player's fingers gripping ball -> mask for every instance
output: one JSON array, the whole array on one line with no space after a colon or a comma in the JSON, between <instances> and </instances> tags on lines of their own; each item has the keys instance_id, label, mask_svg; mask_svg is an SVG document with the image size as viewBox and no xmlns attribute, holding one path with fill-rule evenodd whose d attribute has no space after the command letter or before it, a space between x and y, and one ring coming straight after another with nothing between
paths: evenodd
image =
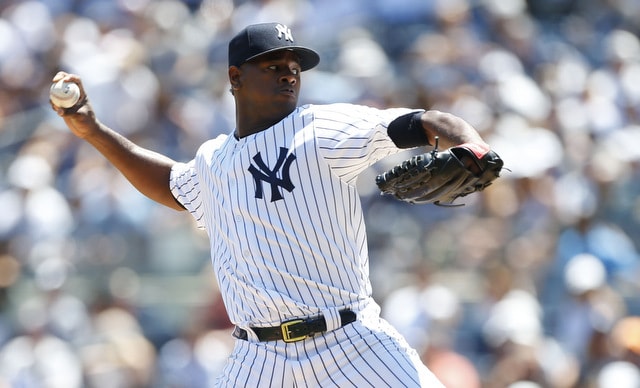
<instances>
[{"instance_id":1,"label":"player's fingers gripping ball","mask_svg":"<svg viewBox=\"0 0 640 388\"><path fill-rule=\"evenodd\" d=\"M80 89L78 85L72 82L66 82L61 80L51 85L50 91L50 99L52 103L59 107L64 108L70 108L74 106L80 99L81 95Z\"/></svg>"},{"instance_id":2,"label":"player's fingers gripping ball","mask_svg":"<svg viewBox=\"0 0 640 388\"><path fill-rule=\"evenodd\" d=\"M383 194L389 194L403 201L416 204L431 203L438 205L451 205L455 199L483 190L499 177L504 162L494 151L484 149L476 144L465 144L442 151L437 150L437 138L436 145L433 151L413 156L376 177L376 183Z\"/></svg>"}]
</instances>

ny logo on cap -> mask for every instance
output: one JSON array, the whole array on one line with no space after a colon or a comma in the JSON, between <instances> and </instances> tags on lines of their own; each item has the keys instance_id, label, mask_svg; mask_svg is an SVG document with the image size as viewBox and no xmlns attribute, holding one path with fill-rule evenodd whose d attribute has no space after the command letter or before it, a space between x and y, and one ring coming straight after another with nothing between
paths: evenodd
<instances>
[{"instance_id":1,"label":"ny logo on cap","mask_svg":"<svg viewBox=\"0 0 640 388\"><path fill-rule=\"evenodd\" d=\"M295 41L293 39L291 29L286 26L287 25L277 24L275 27L278 32L278 39L282 39L283 34L285 39L291 42Z\"/></svg>"}]
</instances>

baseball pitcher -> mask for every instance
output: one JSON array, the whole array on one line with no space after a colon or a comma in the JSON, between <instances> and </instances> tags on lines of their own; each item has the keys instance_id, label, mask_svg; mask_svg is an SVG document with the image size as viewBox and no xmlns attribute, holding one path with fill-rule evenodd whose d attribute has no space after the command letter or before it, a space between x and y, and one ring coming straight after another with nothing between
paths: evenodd
<instances>
[{"instance_id":1,"label":"baseball pitcher","mask_svg":"<svg viewBox=\"0 0 640 388\"><path fill-rule=\"evenodd\" d=\"M342 103L327 105L297 105L303 73L319 64L319 55L311 49L298 44L292 30L280 23L266 23L246 27L231 40L228 47L228 77L236 105L236 130L203 143L189 162L179 162L136 145L97 120L79 76L60 72L52 80L77 83L82 93L79 102L67 109L51 104L74 134L92 144L144 195L170 208L188 211L210 238L211 259L229 316L235 327L236 345L216 385L222 387L443 387L398 332L379 316L379 305L372 299L366 232L356 181L361 172L379 160L408 148L432 146L433 151L377 177L382 190L408 202L449 204L458 197L483 189L499 174L502 161L467 122L448 113L408 108L381 109Z\"/></svg>"}]
</instances>

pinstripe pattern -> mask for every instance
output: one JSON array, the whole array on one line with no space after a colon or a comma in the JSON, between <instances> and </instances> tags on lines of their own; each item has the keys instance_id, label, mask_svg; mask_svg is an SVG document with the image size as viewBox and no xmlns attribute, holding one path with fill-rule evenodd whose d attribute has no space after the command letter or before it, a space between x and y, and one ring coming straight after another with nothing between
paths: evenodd
<instances>
[{"instance_id":1,"label":"pinstripe pattern","mask_svg":"<svg viewBox=\"0 0 640 388\"><path fill-rule=\"evenodd\" d=\"M243 328L277 325L292 318L312 316L345 308L358 312L378 307L372 299L365 226L359 197L355 185L358 174L381 158L400 151L388 137L386 128L393 119L410 111L406 109L383 110L347 104L302 106L273 127L241 139L230 136L221 136L202 145L192 162L175 165L171 175L171 191L209 235L212 261L225 304L232 322ZM299 346L277 349L275 359L270 344L249 345L240 341L227 370L228 375L272 381L272 386L331 384L330 376L315 375L315 380L305 383L282 380L301 373L306 378L305 368L314 368L317 358L326 371L347 368L346 361L355 354L368 351L373 336L361 328L349 349L321 350L329 345L311 341L317 347ZM372 364L359 366L373 371L384 371L391 359L376 360L368 357L358 361ZM366 385L370 372L364 377L347 372L334 385L349 384L349 378ZM281 362L288 356L308 360L295 367ZM232 386L254 386L255 381L234 381ZM377 349L393 360L398 352L387 349ZM399 371L407 370L407 360L400 356ZM390 372L382 372L379 382L390 380ZM386 339L381 342L390 346L397 342ZM257 375L247 375L246 368ZM284 370L292 373L275 373ZM233 368L243 368L241 373Z\"/></svg>"},{"instance_id":2,"label":"pinstripe pattern","mask_svg":"<svg viewBox=\"0 0 640 388\"><path fill-rule=\"evenodd\" d=\"M287 344L280 341L261 343L245 341L237 341L233 354L217 382L217 387L334 387L347 388L416 387L445 388L422 363L418 355L394 329L381 319L372 319L365 323L359 321L336 330L303 341Z\"/></svg>"}]
</instances>

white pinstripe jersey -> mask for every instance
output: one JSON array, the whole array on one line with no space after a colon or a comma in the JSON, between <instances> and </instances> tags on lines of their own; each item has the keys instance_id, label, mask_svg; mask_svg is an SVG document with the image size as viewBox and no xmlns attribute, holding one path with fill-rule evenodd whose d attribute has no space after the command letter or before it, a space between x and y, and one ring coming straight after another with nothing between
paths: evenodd
<instances>
[{"instance_id":1,"label":"white pinstripe jersey","mask_svg":"<svg viewBox=\"0 0 640 388\"><path fill-rule=\"evenodd\" d=\"M400 151L387 135L387 126L394 118L411 111L404 108L382 110L351 104L307 105L298 108L280 122L261 132L239 139L224 134L204 143L190 162L177 164L172 170L170 183L173 194L197 220L198 226L206 229L209 237L213 265L230 319L239 326L272 326L294 317L317 315L327 309L351 307L356 311L372 302L366 233L360 201L355 185L358 174L381 158Z\"/></svg>"}]
</instances>

